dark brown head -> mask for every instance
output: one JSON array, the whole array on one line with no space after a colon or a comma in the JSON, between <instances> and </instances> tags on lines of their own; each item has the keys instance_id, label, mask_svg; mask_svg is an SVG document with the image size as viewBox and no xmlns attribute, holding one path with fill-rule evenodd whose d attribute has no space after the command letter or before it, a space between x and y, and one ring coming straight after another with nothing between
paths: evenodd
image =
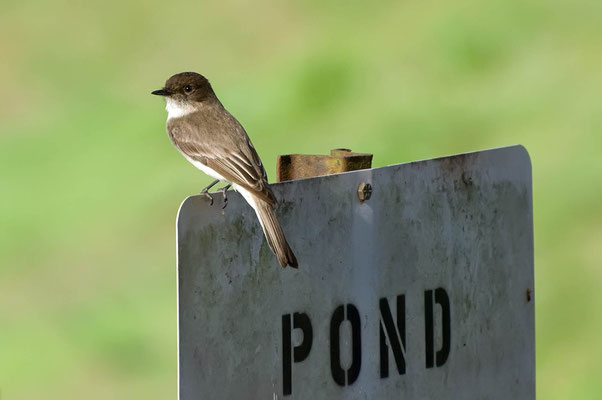
<instances>
[{"instance_id":1,"label":"dark brown head","mask_svg":"<svg viewBox=\"0 0 602 400\"><path fill-rule=\"evenodd\" d=\"M188 102L201 102L205 100L215 98L215 94L208 80L200 74L193 72L184 72L172 76L167 80L163 89L153 91L151 94L163 96L179 103Z\"/></svg>"}]
</instances>

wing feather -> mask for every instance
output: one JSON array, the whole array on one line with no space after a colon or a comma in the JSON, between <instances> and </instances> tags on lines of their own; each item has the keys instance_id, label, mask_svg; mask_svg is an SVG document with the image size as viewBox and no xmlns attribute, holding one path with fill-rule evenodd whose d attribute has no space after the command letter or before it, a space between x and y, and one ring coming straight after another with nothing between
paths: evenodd
<instances>
[{"instance_id":1,"label":"wing feather","mask_svg":"<svg viewBox=\"0 0 602 400\"><path fill-rule=\"evenodd\" d=\"M230 182L239 185L269 204L274 205L276 201L275 197L269 186L267 179L267 174L257 153L244 130L237 120L226 111L218 121L207 117L202 113L186 116L191 117L189 121L182 119L174 121L170 120L167 127L170 138L176 147L188 158L200 162L213 170Z\"/></svg>"}]
</instances>

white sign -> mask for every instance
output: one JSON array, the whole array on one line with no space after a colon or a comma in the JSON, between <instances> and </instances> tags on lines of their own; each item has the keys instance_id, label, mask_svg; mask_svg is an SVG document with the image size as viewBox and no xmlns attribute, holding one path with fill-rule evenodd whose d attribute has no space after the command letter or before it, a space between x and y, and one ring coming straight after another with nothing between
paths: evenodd
<instances>
[{"instance_id":1,"label":"white sign","mask_svg":"<svg viewBox=\"0 0 602 400\"><path fill-rule=\"evenodd\" d=\"M299 261L299 270L280 267L265 241L254 212L237 193L230 192L226 210L199 195L187 198L181 206L178 219L179 363L179 399L466 399L535 399L533 238L531 165L525 148L517 146L278 184L272 186L279 201L278 214L287 238ZM362 182L373 186L370 198L360 203L357 191Z\"/></svg>"}]
</instances>

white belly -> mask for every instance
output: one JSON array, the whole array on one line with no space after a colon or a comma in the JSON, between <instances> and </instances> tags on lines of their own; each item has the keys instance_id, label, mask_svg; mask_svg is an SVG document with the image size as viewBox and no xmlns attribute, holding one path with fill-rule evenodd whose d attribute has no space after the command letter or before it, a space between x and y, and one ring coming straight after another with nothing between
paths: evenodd
<instances>
[{"instance_id":1,"label":"white belly","mask_svg":"<svg viewBox=\"0 0 602 400\"><path fill-rule=\"evenodd\" d=\"M197 168L206 174L216 179L227 181L227 180L215 171L202 163L196 160L194 160L186 156L185 156L190 163L191 163Z\"/></svg>"}]
</instances>

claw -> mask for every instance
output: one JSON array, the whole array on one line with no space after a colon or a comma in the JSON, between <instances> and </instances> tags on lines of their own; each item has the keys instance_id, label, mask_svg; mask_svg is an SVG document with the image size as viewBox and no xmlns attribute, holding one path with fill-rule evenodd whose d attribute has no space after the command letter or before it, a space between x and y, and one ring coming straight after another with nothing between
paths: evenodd
<instances>
[{"instance_id":1,"label":"claw","mask_svg":"<svg viewBox=\"0 0 602 400\"><path fill-rule=\"evenodd\" d=\"M224 209L227 207L228 201L227 195L227 191L231 186L232 185L228 185L224 187L216 191L217 192L215 193L220 192L222 193L224 205L223 204L222 209Z\"/></svg>"},{"instance_id":2,"label":"claw","mask_svg":"<svg viewBox=\"0 0 602 400\"><path fill-rule=\"evenodd\" d=\"M214 181L203 189L202 190L200 193L202 195L206 197L210 200L210 204L212 207L214 200L213 202L213 198L209 192L209 190L219 182L219 180L216 180Z\"/></svg>"},{"instance_id":3,"label":"claw","mask_svg":"<svg viewBox=\"0 0 602 400\"><path fill-rule=\"evenodd\" d=\"M210 193L209 193L207 188L206 188L202 190L200 194L204 196L210 200L210 206L212 206L214 202L213 197Z\"/></svg>"}]
</instances>

